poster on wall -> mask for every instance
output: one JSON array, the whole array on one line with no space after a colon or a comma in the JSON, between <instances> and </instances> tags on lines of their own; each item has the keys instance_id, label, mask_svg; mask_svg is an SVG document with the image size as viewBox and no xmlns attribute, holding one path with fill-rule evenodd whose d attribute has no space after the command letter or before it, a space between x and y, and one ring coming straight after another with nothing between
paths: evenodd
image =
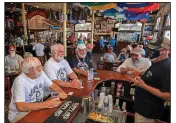
<instances>
[{"instance_id":1,"label":"poster on wall","mask_svg":"<svg viewBox=\"0 0 176 123\"><path fill-rule=\"evenodd\" d=\"M10 29L14 29L14 20L12 19L7 19L7 27Z\"/></svg>"},{"instance_id":2,"label":"poster on wall","mask_svg":"<svg viewBox=\"0 0 176 123\"><path fill-rule=\"evenodd\" d=\"M49 29L49 26L46 22L48 18L48 12L47 11L38 9L39 10L36 10L29 12L28 17L28 29Z\"/></svg>"}]
</instances>

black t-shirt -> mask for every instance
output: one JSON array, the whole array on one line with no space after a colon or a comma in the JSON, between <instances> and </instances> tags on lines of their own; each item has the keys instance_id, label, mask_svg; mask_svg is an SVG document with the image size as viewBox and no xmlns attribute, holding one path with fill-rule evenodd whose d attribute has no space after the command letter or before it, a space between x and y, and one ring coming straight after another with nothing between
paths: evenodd
<instances>
[{"instance_id":1,"label":"black t-shirt","mask_svg":"<svg viewBox=\"0 0 176 123\"><path fill-rule=\"evenodd\" d=\"M71 59L70 57L69 63L71 67L71 68L75 68L76 66L77 69L84 70L88 70L92 68L92 66L93 68L92 63L87 55L86 56L85 58L78 58L75 56L74 55Z\"/></svg>"},{"instance_id":2,"label":"black t-shirt","mask_svg":"<svg viewBox=\"0 0 176 123\"><path fill-rule=\"evenodd\" d=\"M160 118L163 112L164 108L164 100L141 88L140 87L136 87L135 92L135 96L134 111L138 113L145 117L152 119L156 119ZM169 58L156 63L152 64L152 66L146 71L142 77L143 81L148 85L152 87L156 88L163 92L170 92L170 76L171 78L170 69L170 60Z\"/></svg>"}]
</instances>

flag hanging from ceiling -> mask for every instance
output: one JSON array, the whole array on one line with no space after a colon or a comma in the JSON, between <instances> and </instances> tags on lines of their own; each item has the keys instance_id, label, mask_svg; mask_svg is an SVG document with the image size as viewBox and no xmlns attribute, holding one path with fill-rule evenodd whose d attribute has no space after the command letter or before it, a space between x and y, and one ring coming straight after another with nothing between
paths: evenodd
<instances>
[{"instance_id":1,"label":"flag hanging from ceiling","mask_svg":"<svg viewBox=\"0 0 176 123\"><path fill-rule=\"evenodd\" d=\"M117 7L118 6L122 8L124 7L135 8L145 7L152 4L150 2L138 3L125 3L121 2L123 3L119 2L121 3L117 3Z\"/></svg>"},{"instance_id":2,"label":"flag hanging from ceiling","mask_svg":"<svg viewBox=\"0 0 176 123\"><path fill-rule=\"evenodd\" d=\"M113 3L99 2L92 2L86 3L88 2L82 2L84 3L80 3L80 4L88 6L93 10L105 10L117 7L117 4L116 6L117 3Z\"/></svg>"},{"instance_id":3,"label":"flag hanging from ceiling","mask_svg":"<svg viewBox=\"0 0 176 123\"><path fill-rule=\"evenodd\" d=\"M131 20L135 21L140 20L144 18L148 19L146 18L148 18L148 13L144 14L134 15L128 15L124 16L126 17L126 20Z\"/></svg>"},{"instance_id":4,"label":"flag hanging from ceiling","mask_svg":"<svg viewBox=\"0 0 176 123\"><path fill-rule=\"evenodd\" d=\"M151 5L139 8L128 8L128 11L139 13L147 12L154 11L159 9L159 3L154 3Z\"/></svg>"}]
</instances>

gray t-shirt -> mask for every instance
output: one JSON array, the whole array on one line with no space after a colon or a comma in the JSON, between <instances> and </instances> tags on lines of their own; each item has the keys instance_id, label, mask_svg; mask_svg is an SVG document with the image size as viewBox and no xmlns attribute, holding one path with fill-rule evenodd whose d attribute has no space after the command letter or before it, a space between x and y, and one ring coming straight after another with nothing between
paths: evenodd
<instances>
[{"instance_id":1,"label":"gray t-shirt","mask_svg":"<svg viewBox=\"0 0 176 123\"><path fill-rule=\"evenodd\" d=\"M111 53L105 53L104 55L104 59L107 59L107 62L109 62L113 63L114 62L116 58L116 54L113 52Z\"/></svg>"},{"instance_id":2,"label":"gray t-shirt","mask_svg":"<svg viewBox=\"0 0 176 123\"><path fill-rule=\"evenodd\" d=\"M7 66L11 68L12 69L17 68L15 69L19 69L19 65L18 60L23 61L23 59L20 55L16 54L15 57L11 58L10 55L5 56L5 66Z\"/></svg>"},{"instance_id":3,"label":"gray t-shirt","mask_svg":"<svg viewBox=\"0 0 176 123\"><path fill-rule=\"evenodd\" d=\"M11 122L19 112L16 107L16 102L25 102L27 103L42 102L43 100L44 87L50 87L52 85L52 81L48 78L44 72L42 71L40 76L36 79L31 79L27 77L24 73L22 73L16 78L14 82L11 90L12 92L12 98L9 107L10 111L9 112L8 118Z\"/></svg>"}]
</instances>

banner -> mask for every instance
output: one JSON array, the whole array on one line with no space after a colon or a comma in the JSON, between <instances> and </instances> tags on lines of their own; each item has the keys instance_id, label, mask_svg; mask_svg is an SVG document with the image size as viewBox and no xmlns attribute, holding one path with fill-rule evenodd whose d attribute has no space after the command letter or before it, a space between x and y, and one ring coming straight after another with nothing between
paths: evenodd
<instances>
[{"instance_id":1,"label":"banner","mask_svg":"<svg viewBox=\"0 0 176 123\"><path fill-rule=\"evenodd\" d=\"M143 24L120 24L119 27L119 31L125 31L130 30L141 31L142 25Z\"/></svg>"}]
</instances>

